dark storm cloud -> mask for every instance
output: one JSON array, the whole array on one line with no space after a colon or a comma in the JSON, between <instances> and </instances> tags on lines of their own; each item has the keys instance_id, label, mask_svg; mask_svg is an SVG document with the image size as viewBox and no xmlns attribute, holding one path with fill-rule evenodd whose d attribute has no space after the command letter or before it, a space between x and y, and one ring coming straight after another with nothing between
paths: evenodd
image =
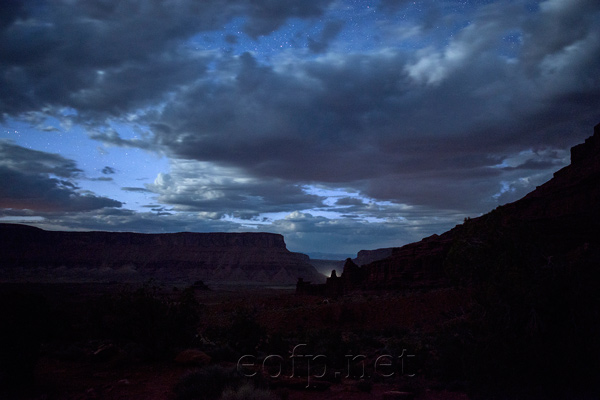
<instances>
[{"instance_id":1,"label":"dark storm cloud","mask_svg":"<svg viewBox=\"0 0 600 400\"><path fill-rule=\"evenodd\" d=\"M215 0L201 1L181 0L170 3L159 0L79 1L50 1L3 2L0 24L0 83L3 88L0 100L0 115L7 113L13 115L46 107L72 107L88 116L117 115L158 102L167 93L202 76L207 61L183 43L195 34L220 28L234 17L247 17L245 33L253 37L269 33L292 17L315 17L320 15L332 0L277 2L269 0L233 0L226 3Z\"/></svg>"},{"instance_id":2,"label":"dark storm cloud","mask_svg":"<svg viewBox=\"0 0 600 400\"><path fill-rule=\"evenodd\" d=\"M101 132L93 131L93 129L90 133L90 138L105 143L105 144L120 147L127 147L138 148L146 150L156 150L156 146L150 141L141 139L123 139L117 131L113 129L109 128Z\"/></svg>"},{"instance_id":3,"label":"dark storm cloud","mask_svg":"<svg viewBox=\"0 0 600 400\"><path fill-rule=\"evenodd\" d=\"M401 244L417 241L434 232L440 232L455 226L455 218L447 218L442 214L435 215L438 219L427 224L420 222L416 224L412 221L393 220L376 223L368 223L351 219L330 219L308 213L295 212L290 214L285 218L276 221L270 226L270 230L284 235L288 247L299 251L321 253L330 253L334 252L350 254L356 254L357 248L395 247Z\"/></svg>"},{"instance_id":4,"label":"dark storm cloud","mask_svg":"<svg viewBox=\"0 0 600 400\"><path fill-rule=\"evenodd\" d=\"M48 177L40 174L28 174L13 170L4 166L0 166L0 182L4 182L0 190L0 208L23 210L31 210L39 212L76 212L101 209L107 207L120 207L122 203L108 198L81 194L76 191L74 185L70 182Z\"/></svg>"},{"instance_id":5,"label":"dark storm cloud","mask_svg":"<svg viewBox=\"0 0 600 400\"><path fill-rule=\"evenodd\" d=\"M207 164L181 161L173 161L170 174L160 174L152 185L147 185L147 189L159 195L157 199L162 203L172 205L175 210L203 212L205 217L214 218L220 218L226 215L244 219L256 217L263 212L284 212L293 209L301 209L322 206L323 197L306 193L301 187L282 180L266 180L245 176L243 172L234 168L215 167Z\"/></svg>"},{"instance_id":6,"label":"dark storm cloud","mask_svg":"<svg viewBox=\"0 0 600 400\"><path fill-rule=\"evenodd\" d=\"M121 190L131 192L146 193L150 193L150 191L148 189L139 187L122 187Z\"/></svg>"},{"instance_id":7,"label":"dark storm cloud","mask_svg":"<svg viewBox=\"0 0 600 400\"><path fill-rule=\"evenodd\" d=\"M547 170L554 167L557 167L557 164L552 162L546 161L528 160L522 164L512 167L504 167L503 169L504 171L521 170Z\"/></svg>"},{"instance_id":8,"label":"dark storm cloud","mask_svg":"<svg viewBox=\"0 0 600 400\"><path fill-rule=\"evenodd\" d=\"M23 2L18 0L8 0L0 2L0 29L10 25L18 18L22 16L23 12Z\"/></svg>"},{"instance_id":9,"label":"dark storm cloud","mask_svg":"<svg viewBox=\"0 0 600 400\"><path fill-rule=\"evenodd\" d=\"M568 54L577 58L580 49L575 49L580 41L584 40L591 34L597 36L598 30L590 30L597 24L598 8L598 2L594 0L575 0L569 1L553 0L539 3L541 18L529 22L525 27L525 34L531 34L526 37L524 53L524 60L533 66L546 59L550 60L554 56L567 53L574 50L576 54Z\"/></svg>"},{"instance_id":10,"label":"dark storm cloud","mask_svg":"<svg viewBox=\"0 0 600 400\"><path fill-rule=\"evenodd\" d=\"M239 40L238 36L229 34L225 36L225 41L230 44L237 44Z\"/></svg>"},{"instance_id":11,"label":"dark storm cloud","mask_svg":"<svg viewBox=\"0 0 600 400\"><path fill-rule=\"evenodd\" d=\"M277 66L263 65L250 54L224 61L219 70L236 78L222 83L213 80L200 82L164 109L159 121L170 128L157 131L159 143L170 149L173 156L234 165L258 177L351 186L372 198L482 213L494 205L503 182L526 177L493 167L516 153L529 149L565 149L591 134L591 128L600 117L600 80L599 69L600 39L596 25L600 4L581 0L581 10L565 2L552 0L542 4L540 13L531 13L521 4L494 3L480 8L467 27L458 32L446 46L423 48L411 54L393 50L360 54L328 54L315 60L300 60ZM575 33L547 32L551 23L571 20L580 13L581 18ZM497 45L505 36L517 30L524 43L511 53ZM561 165L553 164L546 171L546 177ZM532 175L532 181L543 177Z\"/></svg>"},{"instance_id":12,"label":"dark storm cloud","mask_svg":"<svg viewBox=\"0 0 600 400\"><path fill-rule=\"evenodd\" d=\"M122 203L111 199L81 192L78 188L70 179L77 177L81 172L72 160L66 159L59 155L32 150L21 147L9 142L0 141L0 196L0 208L18 210L31 210L43 213L54 212L76 212L101 209L107 207L121 207Z\"/></svg>"},{"instance_id":13,"label":"dark storm cloud","mask_svg":"<svg viewBox=\"0 0 600 400\"><path fill-rule=\"evenodd\" d=\"M71 230L121 231L126 232L159 233L181 232L185 231L198 232L223 232L248 231L248 227L244 229L238 224L219 220L192 218L187 215L171 215L167 213L160 213L160 217L154 212L142 213L125 209L105 208L96 211L82 212L77 214L69 213L53 213L45 214L43 223L33 224L44 228L50 226L54 229Z\"/></svg>"},{"instance_id":14,"label":"dark storm cloud","mask_svg":"<svg viewBox=\"0 0 600 400\"><path fill-rule=\"evenodd\" d=\"M52 174L64 178L74 178L82 172L73 160L66 159L58 154L49 153L30 149L19 146L9 141L0 140L0 165L4 166L11 169L34 174Z\"/></svg>"},{"instance_id":15,"label":"dark storm cloud","mask_svg":"<svg viewBox=\"0 0 600 400\"><path fill-rule=\"evenodd\" d=\"M349 197L345 197L337 200L335 204L338 206L360 206L364 205L364 203L362 199L355 198Z\"/></svg>"},{"instance_id":16,"label":"dark storm cloud","mask_svg":"<svg viewBox=\"0 0 600 400\"><path fill-rule=\"evenodd\" d=\"M271 33L285 22L289 17L308 18L313 18L322 15L328 5L335 2L331 0L289 0L285 1L267 0L251 0L247 2L238 2L244 9L244 11L249 18L248 22L244 28L245 33L254 38ZM236 1L231 2L236 4Z\"/></svg>"},{"instance_id":17,"label":"dark storm cloud","mask_svg":"<svg viewBox=\"0 0 600 400\"><path fill-rule=\"evenodd\" d=\"M333 21L326 23L321 34L319 38L315 40L316 39L308 38L308 44L309 50L315 53L322 53L326 51L329 46L330 42L339 34L343 27L344 23L341 21Z\"/></svg>"},{"instance_id":18,"label":"dark storm cloud","mask_svg":"<svg viewBox=\"0 0 600 400\"><path fill-rule=\"evenodd\" d=\"M236 79L221 85L212 81L203 82L190 89L174 103L168 104L161 116L161 122L170 128L157 131L158 141L182 158L232 163L260 176L270 176L292 180L337 182L369 176L386 168L385 163L373 164L367 169L364 164L380 150L369 144L376 135L387 134L378 130L390 119L389 113L394 113L394 101L389 95L401 95L402 89L398 87L403 78L395 58L354 56L337 60L335 67L327 62L309 63L301 66L302 78L293 73L278 73L271 67L262 65L248 52L220 67L222 71L227 69Z\"/></svg>"}]
</instances>

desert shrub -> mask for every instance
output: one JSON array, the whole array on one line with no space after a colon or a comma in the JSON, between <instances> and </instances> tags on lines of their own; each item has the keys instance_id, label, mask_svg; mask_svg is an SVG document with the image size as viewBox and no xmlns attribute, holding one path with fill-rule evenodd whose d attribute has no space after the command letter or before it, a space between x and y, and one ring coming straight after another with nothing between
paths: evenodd
<instances>
[{"instance_id":1,"label":"desert shrub","mask_svg":"<svg viewBox=\"0 0 600 400\"><path fill-rule=\"evenodd\" d=\"M291 346L290 340L280 333L275 333L268 336L265 341L263 351L270 354L275 354L282 355L286 355Z\"/></svg>"},{"instance_id":2,"label":"desert shrub","mask_svg":"<svg viewBox=\"0 0 600 400\"><path fill-rule=\"evenodd\" d=\"M446 384L453 382L464 382L469 375L473 354L473 341L470 328L466 323L458 326L454 326L448 329L443 329L432 339L432 348L433 354L429 354L425 355L423 369L429 374L435 377Z\"/></svg>"},{"instance_id":3,"label":"desert shrub","mask_svg":"<svg viewBox=\"0 0 600 400\"><path fill-rule=\"evenodd\" d=\"M256 355L261 347L266 343L267 339L265 330L256 320L253 314L248 309L240 307L227 315L228 319L227 323L221 326L217 325L208 326L203 330L203 334L215 343L203 349L212 357L215 362L237 362L240 357L245 354L249 354Z\"/></svg>"},{"instance_id":4,"label":"desert shrub","mask_svg":"<svg viewBox=\"0 0 600 400\"><path fill-rule=\"evenodd\" d=\"M212 358L213 362L217 363L222 362L231 362L235 363L240 359L240 354L236 351L227 343L222 344L218 345L204 351Z\"/></svg>"},{"instance_id":5,"label":"desert shrub","mask_svg":"<svg viewBox=\"0 0 600 400\"><path fill-rule=\"evenodd\" d=\"M207 351L217 361L225 361L236 362L242 354L256 354L258 348L266 339L265 329L258 323L253 312L244 307L238 307L229 314L227 324L222 326L209 326L204 330L204 334L216 343L216 347Z\"/></svg>"},{"instance_id":6,"label":"desert shrub","mask_svg":"<svg viewBox=\"0 0 600 400\"><path fill-rule=\"evenodd\" d=\"M170 305L168 311L168 326L173 344L179 344L187 346L195 337L197 332L196 329L200 319L200 315L202 311L201 307L194 295L194 291L191 287L181 292L176 302Z\"/></svg>"},{"instance_id":7,"label":"desert shrub","mask_svg":"<svg viewBox=\"0 0 600 400\"><path fill-rule=\"evenodd\" d=\"M462 357L466 367L460 371L455 366L453 378L466 377L471 383L472 392L484 397L517 389L529 398L543 398L549 391L574 393L575 388L581 392L598 390L597 376L600 369L600 311L600 293L597 289L597 283L600 279L600 248L593 244L578 245L577 231L532 224L507 227L491 224L488 231L465 232L457 238L446 260L446 270L456 283L470 287L476 305L468 320L472 338L466 341L460 341L462 336L441 338L438 342L442 360L455 361ZM553 235L562 237L562 241L558 243ZM562 234L563 230L571 232L570 236Z\"/></svg>"},{"instance_id":8,"label":"desert shrub","mask_svg":"<svg viewBox=\"0 0 600 400\"><path fill-rule=\"evenodd\" d=\"M289 393L290 393L289 389L285 388L277 388L279 389L275 389L273 392L276 396L278 398L282 400L288 400L289 398Z\"/></svg>"},{"instance_id":9,"label":"desert shrub","mask_svg":"<svg viewBox=\"0 0 600 400\"><path fill-rule=\"evenodd\" d=\"M248 310L242 308L235 311L233 315L232 321L226 332L225 336L230 346L235 350L243 354L255 354L258 346L265 336L265 330L256 320L256 319L249 310Z\"/></svg>"},{"instance_id":10,"label":"desert shrub","mask_svg":"<svg viewBox=\"0 0 600 400\"><path fill-rule=\"evenodd\" d=\"M360 349L370 349L374 350L383 348L383 345L379 339L379 333L374 332L370 331L359 331L358 334L358 345Z\"/></svg>"},{"instance_id":11,"label":"desert shrub","mask_svg":"<svg viewBox=\"0 0 600 400\"><path fill-rule=\"evenodd\" d=\"M238 387L242 378L236 369L227 369L220 366L210 366L206 368L190 372L184 375L175 386L174 390L177 400L205 400L218 399L225 389Z\"/></svg>"},{"instance_id":12,"label":"desert shrub","mask_svg":"<svg viewBox=\"0 0 600 400\"><path fill-rule=\"evenodd\" d=\"M223 400L275 400L276 398L270 391L256 388L251 385L247 384L240 387L237 391L232 389L226 389L221 398Z\"/></svg>"},{"instance_id":13,"label":"desert shrub","mask_svg":"<svg viewBox=\"0 0 600 400\"><path fill-rule=\"evenodd\" d=\"M88 304L89 310L85 315L85 320L81 329L87 339L99 339L111 341L122 346L135 344L144 349L144 358L156 359L169 358L177 348L189 347L195 336L200 313L200 307L193 295L192 290L183 290L176 299L171 300L159 294L157 288L145 285L135 290L124 290L118 294L92 300Z\"/></svg>"},{"instance_id":14,"label":"desert shrub","mask_svg":"<svg viewBox=\"0 0 600 400\"><path fill-rule=\"evenodd\" d=\"M51 323L49 314L44 297L36 294L14 292L0 295L0 388L14 387L31 384L34 378L33 371L39 355L41 344L48 332L48 327Z\"/></svg>"},{"instance_id":15,"label":"desert shrub","mask_svg":"<svg viewBox=\"0 0 600 400\"><path fill-rule=\"evenodd\" d=\"M354 343L346 343L343 341L341 331L336 329L317 329L319 330L310 331L305 339L308 348L312 353L310 354L324 354L335 363L342 363L339 365L344 365L345 355L348 354L358 354L359 350L357 345Z\"/></svg>"},{"instance_id":16,"label":"desert shrub","mask_svg":"<svg viewBox=\"0 0 600 400\"><path fill-rule=\"evenodd\" d=\"M370 393L373 387L373 382L369 380L360 379L356 384L357 389L362 392L365 392Z\"/></svg>"}]
</instances>

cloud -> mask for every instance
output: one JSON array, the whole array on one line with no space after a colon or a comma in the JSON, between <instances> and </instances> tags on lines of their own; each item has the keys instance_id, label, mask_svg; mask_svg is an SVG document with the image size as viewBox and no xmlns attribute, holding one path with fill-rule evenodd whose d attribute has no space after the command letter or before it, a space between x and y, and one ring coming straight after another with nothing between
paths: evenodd
<instances>
[{"instance_id":1,"label":"cloud","mask_svg":"<svg viewBox=\"0 0 600 400\"><path fill-rule=\"evenodd\" d=\"M304 18L319 17L333 0L294 1L283 3L266 0L235 0L225 3L215 0L204 1L200 4L192 0L179 0L172 4L157 0L130 0L101 2L84 0L76 3L66 0L60 0L49 4L33 1L3 4L0 26L0 59L4 60L0 68L0 81L3 87L0 105L1 112L13 115L43 108L71 107L87 117L101 118L107 114L118 117L127 112L152 105L180 86L202 77L207 61L202 54L187 47L184 43L197 33L216 30L235 17L247 17L244 32L254 38L274 31L290 17Z\"/></svg>"},{"instance_id":2,"label":"cloud","mask_svg":"<svg viewBox=\"0 0 600 400\"><path fill-rule=\"evenodd\" d=\"M77 167L76 163L72 160L67 159L58 154L44 152L25 148L17 145L10 141L0 140L0 165L4 166L10 169L24 171L35 174L52 174L64 178L73 178L78 176L83 171Z\"/></svg>"},{"instance_id":3,"label":"cloud","mask_svg":"<svg viewBox=\"0 0 600 400\"><path fill-rule=\"evenodd\" d=\"M80 176L81 171L76 166L75 162L59 155L27 149L6 141L0 141L0 181L4 184L0 185L0 208L16 210L30 210L43 213L56 212L77 212L102 209L108 207L121 207L122 203L105 197L101 197L79 191L72 179Z\"/></svg>"},{"instance_id":4,"label":"cloud","mask_svg":"<svg viewBox=\"0 0 600 400\"><path fill-rule=\"evenodd\" d=\"M115 146L120 147L126 147L139 148L145 150L156 150L156 146L151 142L147 140L141 139L123 139L120 135L115 129L111 128L107 128L99 132L92 129L90 133L90 138L102 142L107 145Z\"/></svg>"},{"instance_id":5,"label":"cloud","mask_svg":"<svg viewBox=\"0 0 600 400\"><path fill-rule=\"evenodd\" d=\"M457 70L468 69L475 65L480 73L486 73L486 69L494 67L488 63L495 64L505 62L501 40L506 36L515 32L521 32L524 17L522 5L510 4L512 5L494 3L479 8L477 12L464 28L451 37L448 43L442 47L437 44L426 47L416 52L413 60L407 63L405 67L407 74L417 82L432 85L438 84Z\"/></svg>"},{"instance_id":6,"label":"cloud","mask_svg":"<svg viewBox=\"0 0 600 400\"><path fill-rule=\"evenodd\" d=\"M238 36L230 34L229 34L225 36L225 41L230 44L234 45L238 43L239 41L239 40Z\"/></svg>"},{"instance_id":7,"label":"cloud","mask_svg":"<svg viewBox=\"0 0 600 400\"><path fill-rule=\"evenodd\" d=\"M40 174L26 174L0 165L0 181L4 183L0 191L0 207L5 209L22 210L31 210L43 213L52 212L76 212L101 209L107 207L120 207L122 203L108 198L81 194L76 191L76 187L70 182L48 177Z\"/></svg>"},{"instance_id":8,"label":"cloud","mask_svg":"<svg viewBox=\"0 0 600 400\"><path fill-rule=\"evenodd\" d=\"M575 0L571 1L555 0L547 0L539 4L540 12L540 17L530 21L525 31L524 56L525 62L533 67L539 65L547 58L563 52L573 44L578 42L591 35L598 35L597 30L593 28L597 21L598 9L598 3L593 0Z\"/></svg>"},{"instance_id":9,"label":"cloud","mask_svg":"<svg viewBox=\"0 0 600 400\"><path fill-rule=\"evenodd\" d=\"M151 193L151 191L146 188L136 187L122 187L121 190L130 192L147 193Z\"/></svg>"},{"instance_id":10,"label":"cloud","mask_svg":"<svg viewBox=\"0 0 600 400\"><path fill-rule=\"evenodd\" d=\"M545 36L545 27L536 23L545 13L531 13L523 5L494 3L478 9L469 25L459 30L445 47L428 46L412 54L397 50L363 53L326 53L318 58L296 59L294 64L269 65L262 63L250 54L227 58L219 68L219 74L231 77L226 80L206 80L193 85L173 103L168 103L157 119L165 129L156 131L158 142L169 150L171 156L234 166L257 177L355 188L368 198L478 213L495 206L502 181L515 178L509 171L494 169L504 159L529 149L565 149L586 137L599 117L596 105L600 103L600 79L596 73L598 64L591 54L598 54L597 31L586 16L579 35L571 35L557 54L569 53L562 58L561 74L548 75L547 57L531 57L531 43L537 43L543 48L556 49ZM515 30L524 40L509 58L499 43ZM561 165L551 163L546 170L548 176ZM588 4L587 13L598 15L598 8Z\"/></svg>"},{"instance_id":11,"label":"cloud","mask_svg":"<svg viewBox=\"0 0 600 400\"><path fill-rule=\"evenodd\" d=\"M339 206L360 206L364 205L364 203L362 199L350 197L345 197L337 200L335 204Z\"/></svg>"},{"instance_id":12,"label":"cloud","mask_svg":"<svg viewBox=\"0 0 600 400\"><path fill-rule=\"evenodd\" d=\"M1 3L0 4L0 29L5 27L13 23L20 16L23 11L23 3L19 1L6 1Z\"/></svg>"},{"instance_id":13,"label":"cloud","mask_svg":"<svg viewBox=\"0 0 600 400\"><path fill-rule=\"evenodd\" d=\"M392 220L383 222L371 223L363 220L345 219L334 219L301 212L292 212L284 218L274 222L269 228L272 232L280 233L285 236L288 247L309 253L339 253L351 255L356 254L358 248L370 248L395 247L418 240L433 233L449 229L455 225L455 220L446 219L442 216L434 225L424 219L420 221L412 220Z\"/></svg>"},{"instance_id":14,"label":"cloud","mask_svg":"<svg viewBox=\"0 0 600 400\"><path fill-rule=\"evenodd\" d=\"M109 166L105 166L102 170L101 172L106 175L115 174L116 172L117 171L113 168Z\"/></svg>"},{"instance_id":15,"label":"cloud","mask_svg":"<svg viewBox=\"0 0 600 400\"><path fill-rule=\"evenodd\" d=\"M247 231L249 230L234 222L203 218L197 215L189 214L172 214L164 212L136 212L131 210L116 208L105 208L97 210L76 213L45 213L43 221L26 222L45 229L60 230L83 230L106 231L136 232L149 233L192 232L228 232ZM11 213L14 222L17 215Z\"/></svg>"},{"instance_id":16,"label":"cloud","mask_svg":"<svg viewBox=\"0 0 600 400\"><path fill-rule=\"evenodd\" d=\"M174 157L233 164L259 176L269 176L292 180L339 181L372 175L361 164L352 162L353 157L362 157L366 163L378 149L366 144L378 130L378 117L387 118L387 113L392 111L385 92L394 89L401 77L394 61L383 57L350 57L333 66L326 60L298 65L300 76L291 73L279 72L272 67L260 64L250 53L232 59L220 69L223 74L227 68L233 79L222 84L212 81L202 82L192 87L174 103L167 105L159 118L162 125L169 128L156 131L158 142L169 149ZM386 166L373 164L378 169Z\"/></svg>"},{"instance_id":17,"label":"cloud","mask_svg":"<svg viewBox=\"0 0 600 400\"><path fill-rule=\"evenodd\" d=\"M248 175L236 168L216 166L210 163L175 160L171 162L171 173L160 173L152 184L147 185L147 190L159 195L156 199L161 203L173 206L174 210L185 211L197 211L211 214L214 219L229 216L245 219L256 217L261 213L286 211L290 209L302 209L322 206L322 197L306 193L300 186L289 183L279 179L258 179Z\"/></svg>"},{"instance_id":18,"label":"cloud","mask_svg":"<svg viewBox=\"0 0 600 400\"><path fill-rule=\"evenodd\" d=\"M314 18L318 17L324 13L329 5L334 3L334 0L291 0L284 2L269 0L260 0L256 1L243 1L239 2L247 14L249 19L244 28L244 32L253 38L268 34L280 27L287 19L292 17L301 18Z\"/></svg>"},{"instance_id":19,"label":"cloud","mask_svg":"<svg viewBox=\"0 0 600 400\"><path fill-rule=\"evenodd\" d=\"M339 34L343 27L344 23L341 21L331 21L326 23L321 33L319 38L317 40L310 38L308 40L308 47L311 52L316 53L322 53L326 51L329 46L330 42Z\"/></svg>"}]
</instances>

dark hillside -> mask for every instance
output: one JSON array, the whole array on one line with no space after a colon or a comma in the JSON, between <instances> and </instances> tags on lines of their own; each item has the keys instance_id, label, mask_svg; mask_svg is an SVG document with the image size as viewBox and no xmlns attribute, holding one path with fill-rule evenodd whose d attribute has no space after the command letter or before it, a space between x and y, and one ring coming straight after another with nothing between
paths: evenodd
<instances>
[{"instance_id":1,"label":"dark hillside","mask_svg":"<svg viewBox=\"0 0 600 400\"><path fill-rule=\"evenodd\" d=\"M452 286L473 293L474 308L463 325L449 332L440 333L443 338L442 353L459 362L453 368L452 376L471 382L473 393L487 397L501 392L500 398L525 395L529 398L543 398L547 396L559 398L593 398L600 393L600 268L600 136L600 125L596 125L593 136L571 150L572 164L555 173L553 178L520 200L500 207L480 217L471 219L449 231L400 248L393 248L391 256L362 267L365 278L352 289L387 288L406 292Z\"/></svg>"}]
</instances>

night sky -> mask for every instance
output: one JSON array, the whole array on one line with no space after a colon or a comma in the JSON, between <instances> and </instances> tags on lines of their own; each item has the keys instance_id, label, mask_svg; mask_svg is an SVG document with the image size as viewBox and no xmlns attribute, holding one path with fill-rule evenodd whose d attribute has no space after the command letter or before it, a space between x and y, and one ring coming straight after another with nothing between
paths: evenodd
<instances>
[{"instance_id":1,"label":"night sky","mask_svg":"<svg viewBox=\"0 0 600 400\"><path fill-rule=\"evenodd\" d=\"M463 221L520 198L569 162L569 148L592 134L594 125L600 122L600 2L596 0L431 1L269 0L2 0L0 10L0 222L21 222L52 230L93 230L151 232L265 231L284 234L289 249L320 257L353 257L358 250L402 245L446 230Z\"/></svg>"}]
</instances>

